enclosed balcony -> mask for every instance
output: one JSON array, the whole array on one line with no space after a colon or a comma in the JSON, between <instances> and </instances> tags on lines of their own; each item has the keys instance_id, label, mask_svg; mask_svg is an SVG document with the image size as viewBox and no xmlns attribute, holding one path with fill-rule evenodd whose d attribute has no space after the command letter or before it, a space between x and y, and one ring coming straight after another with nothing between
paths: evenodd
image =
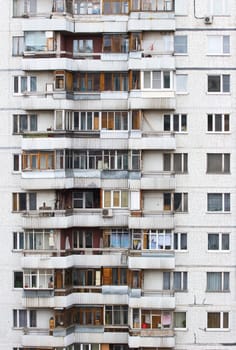
<instances>
[{"instance_id":1,"label":"enclosed balcony","mask_svg":"<svg viewBox=\"0 0 236 350\"><path fill-rule=\"evenodd\" d=\"M146 309L132 308L132 327L130 330L128 343L130 347L153 347L157 346L166 347L173 347L174 345L173 317L173 313L172 312L160 309Z\"/></svg>"}]
</instances>

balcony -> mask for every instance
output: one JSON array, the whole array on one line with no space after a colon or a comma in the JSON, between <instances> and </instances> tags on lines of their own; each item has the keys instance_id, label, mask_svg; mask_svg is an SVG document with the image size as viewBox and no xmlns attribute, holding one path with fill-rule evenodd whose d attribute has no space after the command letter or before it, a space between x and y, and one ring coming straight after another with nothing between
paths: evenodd
<instances>
[{"instance_id":1,"label":"balcony","mask_svg":"<svg viewBox=\"0 0 236 350\"><path fill-rule=\"evenodd\" d=\"M175 92L173 91L144 91L132 90L134 91L130 91L129 100L129 108L132 109L147 109L174 110L176 107L176 103Z\"/></svg>"},{"instance_id":2,"label":"balcony","mask_svg":"<svg viewBox=\"0 0 236 350\"><path fill-rule=\"evenodd\" d=\"M142 251L136 252L138 251L132 251L132 252L128 257L128 268L131 269L162 269L160 270L167 269L174 269L175 267L175 260L174 253L171 251L155 251L152 250L148 251Z\"/></svg>"},{"instance_id":3,"label":"balcony","mask_svg":"<svg viewBox=\"0 0 236 350\"><path fill-rule=\"evenodd\" d=\"M176 187L176 182L175 175L171 173L166 173L162 172L158 173L152 172L145 172L142 174L141 181L141 189L144 190L170 190L174 190Z\"/></svg>"},{"instance_id":4,"label":"balcony","mask_svg":"<svg viewBox=\"0 0 236 350\"><path fill-rule=\"evenodd\" d=\"M128 227L128 219L129 211L125 210L117 209L113 210L112 215L104 216L102 209L86 209L82 210L76 209L67 209L65 210L40 210L24 212L22 214L22 226L26 229L35 228L54 229L76 227L92 227Z\"/></svg>"},{"instance_id":5,"label":"balcony","mask_svg":"<svg viewBox=\"0 0 236 350\"><path fill-rule=\"evenodd\" d=\"M168 213L156 211L144 211L138 214L143 216L133 215L135 216L130 216L128 219L129 228L140 229L150 228L151 229L174 229L174 213Z\"/></svg>"}]
</instances>

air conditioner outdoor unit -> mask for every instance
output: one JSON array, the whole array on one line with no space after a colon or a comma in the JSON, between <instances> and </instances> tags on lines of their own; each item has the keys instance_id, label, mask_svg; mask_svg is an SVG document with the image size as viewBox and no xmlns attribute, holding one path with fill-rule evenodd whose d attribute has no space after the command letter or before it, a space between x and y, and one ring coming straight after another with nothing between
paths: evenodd
<instances>
[{"instance_id":1,"label":"air conditioner outdoor unit","mask_svg":"<svg viewBox=\"0 0 236 350\"><path fill-rule=\"evenodd\" d=\"M207 24L212 24L213 22L213 16L205 16L204 19L204 23Z\"/></svg>"},{"instance_id":2,"label":"air conditioner outdoor unit","mask_svg":"<svg viewBox=\"0 0 236 350\"><path fill-rule=\"evenodd\" d=\"M112 209L103 209L102 212L102 216L105 217L112 217Z\"/></svg>"}]
</instances>

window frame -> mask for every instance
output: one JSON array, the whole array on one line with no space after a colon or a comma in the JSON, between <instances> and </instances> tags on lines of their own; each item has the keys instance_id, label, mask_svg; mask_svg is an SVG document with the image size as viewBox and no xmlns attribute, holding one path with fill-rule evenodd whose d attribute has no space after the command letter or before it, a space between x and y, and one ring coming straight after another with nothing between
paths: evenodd
<instances>
[{"instance_id":1,"label":"window frame","mask_svg":"<svg viewBox=\"0 0 236 350\"><path fill-rule=\"evenodd\" d=\"M230 35L216 35L210 34L212 35L207 35L207 55L210 56L220 56L218 55L229 56L230 54ZM220 51L212 52L210 52L209 48L210 44L209 40L213 38L219 38L217 39L221 42L219 43ZM226 48L226 52L224 52L225 48L225 44L227 43L223 42L226 41L228 40L228 42L226 46L227 48L228 46L228 51Z\"/></svg>"},{"instance_id":2,"label":"window frame","mask_svg":"<svg viewBox=\"0 0 236 350\"><path fill-rule=\"evenodd\" d=\"M175 55L187 55L188 53L188 36L186 35L175 35L174 38L174 51ZM177 41L180 40L180 41L178 44ZM178 49L179 51L175 50ZM182 42L181 40L182 38Z\"/></svg>"},{"instance_id":3,"label":"window frame","mask_svg":"<svg viewBox=\"0 0 236 350\"><path fill-rule=\"evenodd\" d=\"M142 71L141 74L141 89L147 91L154 90L158 90L162 91L162 90L166 91L167 90L168 91L173 89L173 71L169 70L148 70L146 71ZM159 75L160 79L159 77L158 79L160 83L160 87L153 87L155 83L157 80L154 75L154 73L158 73L156 74ZM168 87L165 87L165 74L167 73L169 74L168 79ZM149 86L147 87L145 87L146 82L144 81L148 81ZM147 78L145 80L145 76L146 74ZM148 75L149 73L149 77L148 79Z\"/></svg>"},{"instance_id":4,"label":"window frame","mask_svg":"<svg viewBox=\"0 0 236 350\"><path fill-rule=\"evenodd\" d=\"M173 114L164 114L163 117L163 131L165 132L184 133L188 133L188 115L185 113L175 113ZM168 124L167 121L166 123L167 119L169 119Z\"/></svg>"},{"instance_id":5,"label":"window frame","mask_svg":"<svg viewBox=\"0 0 236 350\"><path fill-rule=\"evenodd\" d=\"M207 133L230 133L230 114L226 113L211 113L207 114ZM221 130L217 130L217 127L218 129L220 125ZM219 122L220 120L220 124ZM227 129L228 127L228 131Z\"/></svg>"},{"instance_id":6,"label":"window frame","mask_svg":"<svg viewBox=\"0 0 236 350\"><path fill-rule=\"evenodd\" d=\"M230 213L231 211L231 193L219 193L215 192L213 193L207 193L207 213ZM211 210L209 209L210 207L213 203L210 204L210 195L211 197L211 201L213 201L217 200L216 197L217 195L221 195L221 209ZM229 198L227 199L226 200L226 195ZM227 208L227 203L230 206L228 207ZM228 203L225 201L228 200ZM215 200L213 199L214 197L215 199Z\"/></svg>"},{"instance_id":7,"label":"window frame","mask_svg":"<svg viewBox=\"0 0 236 350\"><path fill-rule=\"evenodd\" d=\"M214 94L231 94L231 75L229 74L219 74L215 73L217 74L208 74L207 77L207 94L213 95ZM218 84L219 88L219 89L216 90L216 88L212 91L210 86L209 85L212 84ZM217 81L213 82L214 81L210 82L211 77L212 78L217 78L218 82ZM225 80L227 76L228 81L227 82L224 82L224 78ZM228 89L225 89L224 85L226 83L226 88L228 85Z\"/></svg>"},{"instance_id":8,"label":"window frame","mask_svg":"<svg viewBox=\"0 0 236 350\"><path fill-rule=\"evenodd\" d=\"M115 189L117 190L104 189L103 192L103 208L112 208L116 209L123 208L128 208L129 206L129 191L127 190L123 190ZM106 192L108 197L106 199ZM107 200L110 203L106 203ZM117 199L118 201L116 205L116 203Z\"/></svg>"},{"instance_id":9,"label":"window frame","mask_svg":"<svg viewBox=\"0 0 236 350\"><path fill-rule=\"evenodd\" d=\"M36 328L37 326L37 310L17 309L13 309L13 328L17 329L28 328ZM21 321L22 323L20 314L23 314L24 321L22 325Z\"/></svg>"},{"instance_id":10,"label":"window frame","mask_svg":"<svg viewBox=\"0 0 236 350\"><path fill-rule=\"evenodd\" d=\"M217 233L212 232L208 233L207 248L208 252L214 252L214 253L218 251L223 252L229 252L230 250L230 233L226 232L221 232ZM218 236L217 249L209 249L209 245L210 245L209 239L211 235L216 235ZM224 236L227 237L225 244L228 246L228 249L223 249L224 244L223 243L223 238Z\"/></svg>"},{"instance_id":11,"label":"window frame","mask_svg":"<svg viewBox=\"0 0 236 350\"><path fill-rule=\"evenodd\" d=\"M23 271L14 271L13 274L13 288L16 289L22 289L23 287Z\"/></svg>"},{"instance_id":12,"label":"window frame","mask_svg":"<svg viewBox=\"0 0 236 350\"><path fill-rule=\"evenodd\" d=\"M15 213L25 211L33 210L37 210L37 193L35 192L13 192L12 195L12 212Z\"/></svg>"},{"instance_id":13,"label":"window frame","mask_svg":"<svg viewBox=\"0 0 236 350\"><path fill-rule=\"evenodd\" d=\"M206 274L206 292L216 293L223 292L230 292L230 272L225 272L207 271ZM215 285L212 285L215 283L212 281L213 277L216 281Z\"/></svg>"},{"instance_id":14,"label":"window frame","mask_svg":"<svg viewBox=\"0 0 236 350\"><path fill-rule=\"evenodd\" d=\"M16 95L28 94L37 92L37 77L35 76L17 75L19 76L13 76L13 94Z\"/></svg>"},{"instance_id":15,"label":"window frame","mask_svg":"<svg viewBox=\"0 0 236 350\"><path fill-rule=\"evenodd\" d=\"M185 232L174 232L173 238L174 240L173 245L173 249L179 252L180 251L185 251L185 253L188 249L188 234ZM183 242L185 240L186 242L186 248L182 248ZM183 238L183 237L187 237L184 239Z\"/></svg>"},{"instance_id":16,"label":"window frame","mask_svg":"<svg viewBox=\"0 0 236 350\"><path fill-rule=\"evenodd\" d=\"M188 153L163 153L163 171L166 172L173 172L176 174L183 174L188 173ZM180 163L180 167L181 168L177 169L178 168L177 163L179 157L180 159L179 158Z\"/></svg>"},{"instance_id":17,"label":"window frame","mask_svg":"<svg viewBox=\"0 0 236 350\"><path fill-rule=\"evenodd\" d=\"M221 330L223 331L224 329L225 331L230 329L230 318L229 320L230 313L226 311L227 312L223 311L215 312L217 311L211 312L209 311L206 313L207 317L207 326L206 330L208 331ZM209 318L210 314L220 315L219 316L219 327L209 327ZM224 316L227 316L227 321L226 319L227 325L227 327L224 327Z\"/></svg>"},{"instance_id":18,"label":"window frame","mask_svg":"<svg viewBox=\"0 0 236 350\"><path fill-rule=\"evenodd\" d=\"M231 154L229 153L207 153L206 156L206 173L209 174L226 174L226 175L231 173ZM214 166L215 168L218 167L219 164L213 165L209 163L221 163L220 168L215 170L210 169ZM217 157L220 159L215 159Z\"/></svg>"}]
</instances>

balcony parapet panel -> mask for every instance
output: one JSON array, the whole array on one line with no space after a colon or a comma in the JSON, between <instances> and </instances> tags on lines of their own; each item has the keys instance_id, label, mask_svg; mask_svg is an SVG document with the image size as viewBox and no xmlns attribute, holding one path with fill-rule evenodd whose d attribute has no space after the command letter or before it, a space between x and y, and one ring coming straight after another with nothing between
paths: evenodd
<instances>
[{"instance_id":1,"label":"balcony parapet panel","mask_svg":"<svg viewBox=\"0 0 236 350\"><path fill-rule=\"evenodd\" d=\"M146 91L132 90L134 91L130 91L129 98L129 108L134 109L155 109L174 110L176 107L176 103L175 92L173 91Z\"/></svg>"},{"instance_id":2,"label":"balcony parapet panel","mask_svg":"<svg viewBox=\"0 0 236 350\"><path fill-rule=\"evenodd\" d=\"M98 138L91 138L87 137L81 138L77 137L73 138L67 137L58 137L58 135L53 133L49 135L45 134L46 137L42 137L43 135L39 133L37 138L37 134L33 137L28 136L22 138L22 150L36 150L69 149L123 149L128 149L128 142L129 142L127 138L118 138L115 143L113 138L102 138L104 139Z\"/></svg>"},{"instance_id":3,"label":"balcony parapet panel","mask_svg":"<svg viewBox=\"0 0 236 350\"><path fill-rule=\"evenodd\" d=\"M176 187L176 182L175 175L171 173L159 172L161 173L149 172L144 172L141 177L141 185L140 185L142 190L149 190L153 189L158 190L174 190Z\"/></svg>"},{"instance_id":4,"label":"balcony parapet panel","mask_svg":"<svg viewBox=\"0 0 236 350\"><path fill-rule=\"evenodd\" d=\"M146 133L142 133L142 137L140 138L130 138L129 141L129 149L135 149L150 150L154 149L155 150L175 150L176 148L176 142L174 134L169 133L147 132Z\"/></svg>"},{"instance_id":5,"label":"balcony parapet panel","mask_svg":"<svg viewBox=\"0 0 236 350\"><path fill-rule=\"evenodd\" d=\"M75 292L72 289L71 293L67 295L63 296L40 297L37 291L31 291L31 296L24 295L22 299L23 306L27 308L66 308L70 307L74 305L91 305L95 304L104 305L115 305L128 304L128 295L107 294L97 293L93 291L93 293Z\"/></svg>"},{"instance_id":6,"label":"balcony parapet panel","mask_svg":"<svg viewBox=\"0 0 236 350\"><path fill-rule=\"evenodd\" d=\"M158 347L173 348L175 347L175 341L174 332L172 329L160 330L149 329L145 329L145 330L136 331L132 330L132 336L130 333L128 340L128 344L130 348L150 347L154 347L154 348Z\"/></svg>"},{"instance_id":7,"label":"balcony parapet panel","mask_svg":"<svg viewBox=\"0 0 236 350\"><path fill-rule=\"evenodd\" d=\"M153 252L141 252L139 256L136 254L133 256L129 255L128 258L128 268L133 269L137 268L138 269L174 269L175 267L175 260L174 253L170 251L171 252L157 252L151 251Z\"/></svg>"},{"instance_id":8,"label":"balcony parapet panel","mask_svg":"<svg viewBox=\"0 0 236 350\"><path fill-rule=\"evenodd\" d=\"M130 297L129 299L129 303L128 304L130 308L137 308L146 309L150 307L150 305L155 305L155 308L158 309L170 310L175 308L175 300L174 293L169 292L165 291L144 291L141 297L140 298L134 297L135 298Z\"/></svg>"},{"instance_id":9,"label":"balcony parapet panel","mask_svg":"<svg viewBox=\"0 0 236 350\"><path fill-rule=\"evenodd\" d=\"M115 249L108 252L104 250L99 251L104 253L97 255L85 254L81 254L75 255L75 254L63 257L62 256L56 257L52 257L40 255L28 256L22 257L21 265L23 269L64 269L71 268L74 266L94 267L94 266L98 267L105 266L120 266L122 263L124 253L118 251Z\"/></svg>"},{"instance_id":10,"label":"balcony parapet panel","mask_svg":"<svg viewBox=\"0 0 236 350\"><path fill-rule=\"evenodd\" d=\"M146 12L148 13L142 12L131 12L129 17L128 24L128 31L140 31L140 27L144 31L174 31L176 26L175 21L175 17L174 12Z\"/></svg>"},{"instance_id":11,"label":"balcony parapet panel","mask_svg":"<svg viewBox=\"0 0 236 350\"><path fill-rule=\"evenodd\" d=\"M148 227L151 229L174 229L174 213L167 213L156 211L150 212L152 211L142 211L144 212L140 212L140 215L130 216L128 221L129 223L129 228L133 228L144 229Z\"/></svg>"},{"instance_id":12,"label":"balcony parapet panel","mask_svg":"<svg viewBox=\"0 0 236 350\"><path fill-rule=\"evenodd\" d=\"M54 229L76 227L92 227L90 226L99 227L128 227L128 218L129 212L128 210L116 209L112 211L112 216L106 217L102 216L102 209L86 209L82 210L76 209L69 209L65 210L31 211L22 213L22 225L25 229L34 228Z\"/></svg>"}]
</instances>

